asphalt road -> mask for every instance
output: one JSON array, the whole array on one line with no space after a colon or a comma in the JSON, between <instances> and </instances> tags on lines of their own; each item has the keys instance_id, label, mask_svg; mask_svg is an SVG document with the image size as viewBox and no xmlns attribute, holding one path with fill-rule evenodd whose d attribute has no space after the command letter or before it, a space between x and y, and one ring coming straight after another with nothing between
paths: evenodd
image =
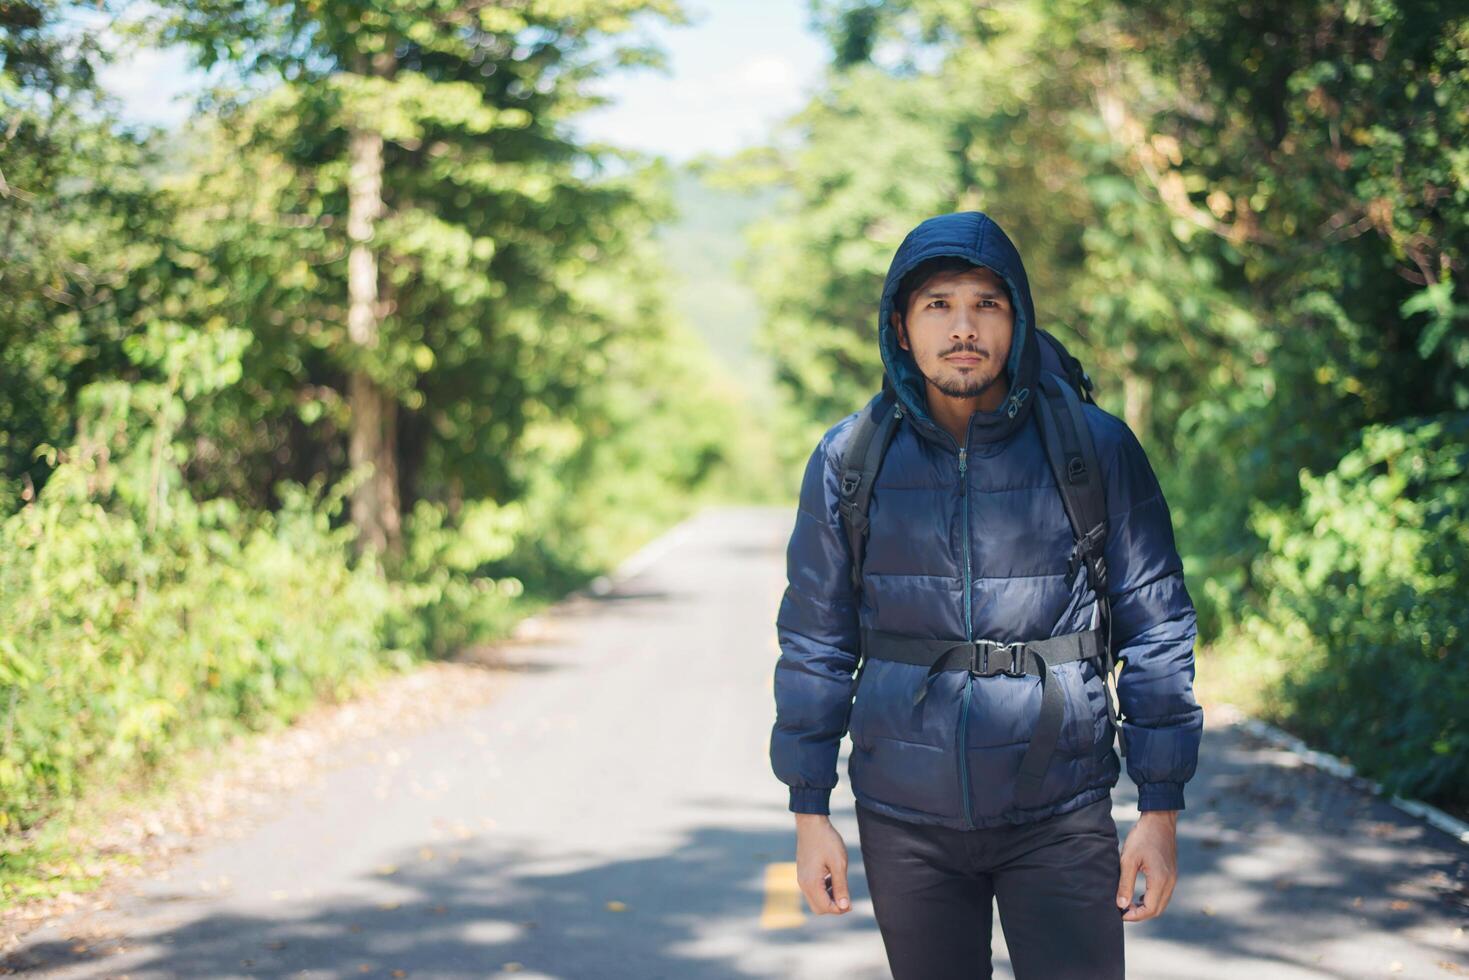
<instances>
[{"instance_id":1,"label":"asphalt road","mask_svg":"<svg viewBox=\"0 0 1469 980\"><path fill-rule=\"evenodd\" d=\"M794 890L794 824L765 753L773 713L774 617L782 591L789 510L712 510L686 522L629 561L606 596L572 598L545 617L550 638L509 650L516 667L501 695L418 735L382 735L343 748L333 765L244 834L186 855L106 910L73 913L31 931L7 964L27 975L65 977L478 977L503 973L540 978L881 978L889 975L864 883L843 752L833 818L849 845L855 910L842 917L808 915ZM1164 917L1126 926L1130 978L1469 977L1469 847L1209 716L1201 763L1179 823L1181 880ZM1134 787L1124 778L1114 793L1114 812L1123 835L1136 819ZM995 928L995 976L1012 976L999 925Z\"/></svg>"}]
</instances>

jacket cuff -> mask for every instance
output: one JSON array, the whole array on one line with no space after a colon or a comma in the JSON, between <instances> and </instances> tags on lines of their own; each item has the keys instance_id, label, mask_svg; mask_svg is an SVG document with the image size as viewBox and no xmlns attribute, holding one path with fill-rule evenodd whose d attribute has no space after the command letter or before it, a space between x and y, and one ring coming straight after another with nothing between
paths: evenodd
<instances>
[{"instance_id":1,"label":"jacket cuff","mask_svg":"<svg viewBox=\"0 0 1469 980\"><path fill-rule=\"evenodd\" d=\"M789 811L796 813L829 814L829 800L831 788L790 787L790 794Z\"/></svg>"},{"instance_id":2,"label":"jacket cuff","mask_svg":"<svg viewBox=\"0 0 1469 980\"><path fill-rule=\"evenodd\" d=\"M1140 812L1155 810L1184 810L1183 782L1153 782L1138 785L1138 808Z\"/></svg>"}]
</instances>

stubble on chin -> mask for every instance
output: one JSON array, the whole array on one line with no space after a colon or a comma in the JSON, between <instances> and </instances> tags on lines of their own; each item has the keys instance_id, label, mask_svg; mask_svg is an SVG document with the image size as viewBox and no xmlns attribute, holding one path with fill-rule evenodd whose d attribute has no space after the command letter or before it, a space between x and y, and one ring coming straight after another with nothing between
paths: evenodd
<instances>
[{"instance_id":1,"label":"stubble on chin","mask_svg":"<svg viewBox=\"0 0 1469 980\"><path fill-rule=\"evenodd\" d=\"M958 398L966 398L978 396L986 391L998 381L1000 374L999 369L986 377L967 375L958 369L943 365L945 369L937 378L925 373L927 380L946 396Z\"/></svg>"}]
</instances>

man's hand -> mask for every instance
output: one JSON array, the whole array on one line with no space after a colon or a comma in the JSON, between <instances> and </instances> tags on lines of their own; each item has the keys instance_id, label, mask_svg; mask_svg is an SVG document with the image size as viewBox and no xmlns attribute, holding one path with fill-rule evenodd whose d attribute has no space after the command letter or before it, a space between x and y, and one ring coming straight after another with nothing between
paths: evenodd
<instances>
[{"instance_id":1,"label":"man's hand","mask_svg":"<svg viewBox=\"0 0 1469 980\"><path fill-rule=\"evenodd\" d=\"M847 881L847 845L825 814L797 814L797 882L814 914L845 914L851 907Z\"/></svg>"},{"instance_id":2,"label":"man's hand","mask_svg":"<svg viewBox=\"0 0 1469 980\"><path fill-rule=\"evenodd\" d=\"M1169 900L1177 881L1176 828L1178 810L1173 810L1142 811L1136 824L1128 834L1121 855L1121 873L1117 896L1117 906L1123 910L1122 919L1130 922L1146 920L1161 915ZM1139 870L1145 876L1147 889L1140 902L1131 903Z\"/></svg>"}]
</instances>

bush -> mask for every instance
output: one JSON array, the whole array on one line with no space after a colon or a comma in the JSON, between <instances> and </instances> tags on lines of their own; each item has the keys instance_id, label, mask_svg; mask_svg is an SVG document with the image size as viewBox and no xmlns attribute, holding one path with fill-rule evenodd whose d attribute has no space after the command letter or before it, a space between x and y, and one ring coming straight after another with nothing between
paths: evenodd
<instances>
[{"instance_id":1,"label":"bush","mask_svg":"<svg viewBox=\"0 0 1469 980\"><path fill-rule=\"evenodd\" d=\"M405 523L406 553L394 576L402 581L404 601L394 614L392 638L397 644L425 652L432 657L445 657L466 646L503 636L522 613L515 601L526 591L523 582L515 575L493 576L486 570L512 552L524 528L523 508L517 504L501 505L487 499L463 504L456 520L451 523L446 505L420 500Z\"/></svg>"},{"instance_id":2,"label":"bush","mask_svg":"<svg viewBox=\"0 0 1469 980\"><path fill-rule=\"evenodd\" d=\"M170 753L290 719L322 695L343 695L364 677L411 661L407 651L384 649L385 625L402 599L373 563L352 563L352 529L332 527L346 491L280 485L281 508L270 514L245 512L228 500L195 501L183 483L181 450L170 438L185 411L176 372L167 384L106 382L85 389L82 436L66 450L47 449L54 469L40 494L0 522L0 777L0 832L30 827L86 788L89 779L147 770Z\"/></svg>"},{"instance_id":3,"label":"bush","mask_svg":"<svg viewBox=\"0 0 1469 980\"><path fill-rule=\"evenodd\" d=\"M1469 413L1453 413L1364 429L1359 444L1321 478L1302 472L1303 503L1299 512L1260 508L1251 522L1270 541L1261 584L1267 602L1241 635L1257 660L1274 659L1281 667L1273 713L1300 735L1350 759L1362 773L1378 780L1390 791L1460 806L1469 800L1469 602Z\"/></svg>"}]
</instances>

